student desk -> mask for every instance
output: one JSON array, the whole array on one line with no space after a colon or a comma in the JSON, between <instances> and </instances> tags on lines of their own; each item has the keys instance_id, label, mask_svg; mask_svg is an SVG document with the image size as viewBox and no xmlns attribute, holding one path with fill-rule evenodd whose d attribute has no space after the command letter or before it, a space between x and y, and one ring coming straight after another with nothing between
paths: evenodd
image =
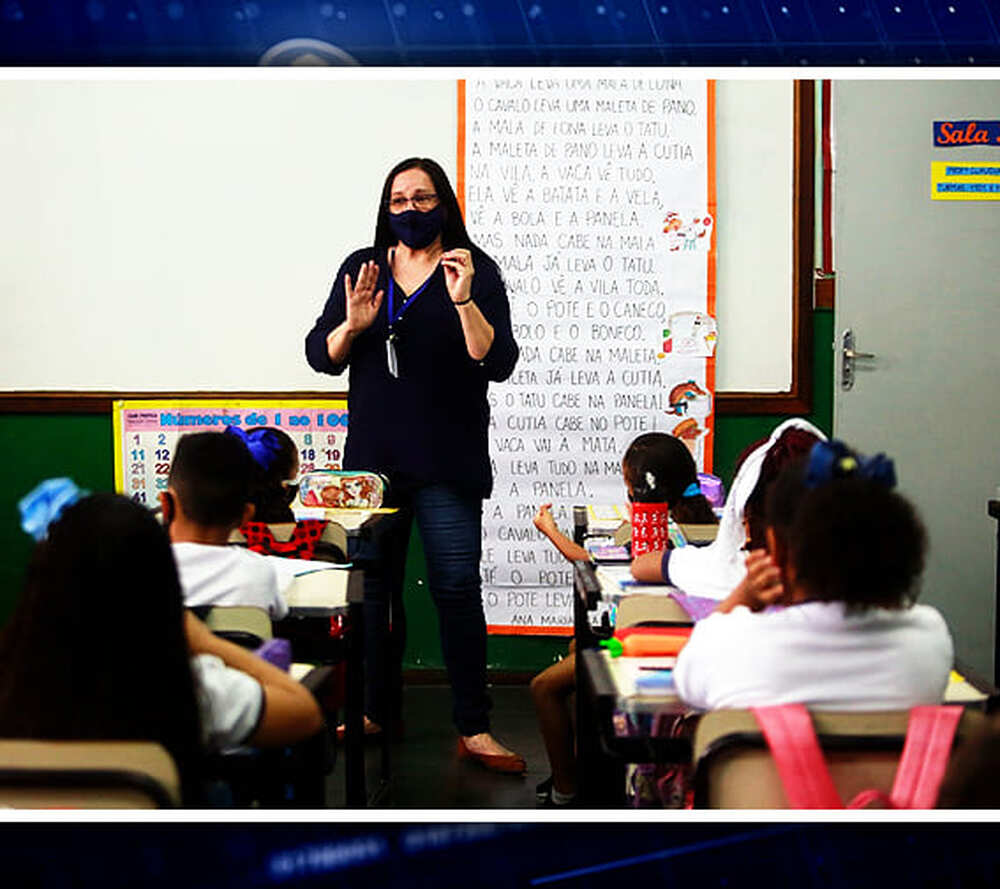
<instances>
[{"instance_id":1,"label":"student desk","mask_svg":"<svg viewBox=\"0 0 1000 889\"><path fill-rule=\"evenodd\" d=\"M318 660L329 663L345 662L347 671L344 745L346 800L348 806L364 806L374 802L387 790L390 776L389 730L383 732L379 783L370 797L367 790L365 766L364 701L364 564L356 563L350 566L329 565L320 570L295 576L285 591L290 614L276 626L276 635L286 635L292 640L295 659ZM363 539L375 532L381 519L396 510L384 509L295 510L297 518L321 518L331 523L323 539L334 536L338 545L346 553L349 538ZM296 560L280 559L292 563Z\"/></svg>"},{"instance_id":2,"label":"student desk","mask_svg":"<svg viewBox=\"0 0 1000 889\"><path fill-rule=\"evenodd\" d=\"M576 663L579 789L580 801L588 805L621 805L624 801L624 766L628 763L688 763L692 754L691 738L664 736L664 731L679 717L693 712L681 702L673 688L651 693L637 691L636 682L642 668L672 666L674 657L614 658L596 642L612 633L610 605L620 602L628 591L645 592L657 588L664 597L669 588L644 585L623 588L613 581L613 574L584 561L574 563L574 612L577 647ZM997 688L957 666L945 690L944 702L990 710L997 698ZM672 599L656 618L671 622L685 612ZM600 624L595 626L594 616L601 614Z\"/></svg>"},{"instance_id":3,"label":"student desk","mask_svg":"<svg viewBox=\"0 0 1000 889\"><path fill-rule=\"evenodd\" d=\"M691 753L690 740L655 737L663 720L681 715L686 710L673 693L661 696L636 695L634 687L628 688L625 664L617 664L597 643L611 635L614 609L625 595L657 591L658 619L675 624L690 624L691 620L679 605L666 595L670 588L662 585L621 585L615 577L628 570L626 566L615 566L613 570L582 561L574 563L574 636L576 643L576 678L578 791L581 802L586 805L620 805L624 803L624 768L626 763L653 762L687 762ZM628 659L628 668L661 664L673 658Z\"/></svg>"},{"instance_id":4,"label":"student desk","mask_svg":"<svg viewBox=\"0 0 1000 889\"><path fill-rule=\"evenodd\" d=\"M287 638L292 642L294 659L346 665L345 702L345 766L346 802L348 806L363 806L367 803L363 727L363 635L359 629L364 596L363 573L355 568L330 564L328 567L295 576L283 593L289 606L288 616L274 624L275 635ZM293 563L297 560L281 559L280 563Z\"/></svg>"}]
</instances>

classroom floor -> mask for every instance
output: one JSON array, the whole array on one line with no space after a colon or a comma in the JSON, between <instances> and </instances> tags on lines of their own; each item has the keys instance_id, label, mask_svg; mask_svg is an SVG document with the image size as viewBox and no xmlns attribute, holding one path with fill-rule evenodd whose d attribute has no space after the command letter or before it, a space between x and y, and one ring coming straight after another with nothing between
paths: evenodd
<instances>
[{"instance_id":1,"label":"classroom floor","mask_svg":"<svg viewBox=\"0 0 1000 889\"><path fill-rule=\"evenodd\" d=\"M392 781L379 806L389 808L532 808L536 806L535 785L548 777L549 771L542 740L537 728L528 686L497 686L490 689L494 705L491 717L496 737L507 746L525 757L529 769L524 777L492 773L473 763L458 760L455 751L457 736L451 722L451 697L448 685L420 685L406 687L404 701L405 737L392 746ZM327 781L327 806L340 807L344 804L343 757L339 752L336 768ZM372 743L366 753L369 791L375 786L380 764L380 748Z\"/></svg>"}]
</instances>

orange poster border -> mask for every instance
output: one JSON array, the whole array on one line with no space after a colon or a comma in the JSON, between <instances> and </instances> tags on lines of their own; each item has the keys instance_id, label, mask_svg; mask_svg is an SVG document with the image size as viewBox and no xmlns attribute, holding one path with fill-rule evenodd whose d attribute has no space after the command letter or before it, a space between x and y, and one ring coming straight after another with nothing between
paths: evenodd
<instances>
[{"instance_id":1,"label":"orange poster border","mask_svg":"<svg viewBox=\"0 0 1000 889\"><path fill-rule=\"evenodd\" d=\"M489 624L486 629L490 635L522 636L536 636L571 637L574 632L572 626L561 626L545 625L547 626Z\"/></svg>"},{"instance_id":2,"label":"orange poster border","mask_svg":"<svg viewBox=\"0 0 1000 889\"><path fill-rule=\"evenodd\" d=\"M466 82L463 78L456 81L457 87L457 140L456 163L456 196L463 219L466 214L465 200L466 160Z\"/></svg>"}]
</instances>

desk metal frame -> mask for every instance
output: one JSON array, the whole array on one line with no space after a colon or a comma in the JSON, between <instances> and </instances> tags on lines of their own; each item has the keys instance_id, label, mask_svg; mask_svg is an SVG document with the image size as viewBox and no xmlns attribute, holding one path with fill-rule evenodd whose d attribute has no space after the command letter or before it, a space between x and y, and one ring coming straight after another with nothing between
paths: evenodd
<instances>
[{"instance_id":1,"label":"desk metal frame","mask_svg":"<svg viewBox=\"0 0 1000 889\"><path fill-rule=\"evenodd\" d=\"M601 588L592 564L582 561L574 563L574 637L576 641L576 685L578 797L584 806L622 806L625 801L625 764L662 762L685 763L691 760L690 738L652 737L618 737L615 732L613 717L619 702L619 692L598 649L599 640L612 634L610 626L594 631L589 616L601 600Z\"/></svg>"}]
</instances>

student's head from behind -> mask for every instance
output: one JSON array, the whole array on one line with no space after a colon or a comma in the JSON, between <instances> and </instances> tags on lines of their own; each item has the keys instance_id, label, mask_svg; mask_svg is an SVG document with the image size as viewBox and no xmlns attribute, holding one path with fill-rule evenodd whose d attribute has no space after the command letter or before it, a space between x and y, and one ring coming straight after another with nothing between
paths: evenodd
<instances>
[{"instance_id":1,"label":"student's head from behind","mask_svg":"<svg viewBox=\"0 0 1000 889\"><path fill-rule=\"evenodd\" d=\"M818 442L807 456L787 464L769 490L766 503L767 545L782 570L787 588L800 599L845 602L851 611L876 606L890 608L907 607L916 597L918 580L923 570L927 535L911 503L894 491L895 475L892 463L881 454L868 459L849 450L841 441Z\"/></svg>"},{"instance_id":2,"label":"student's head from behind","mask_svg":"<svg viewBox=\"0 0 1000 889\"><path fill-rule=\"evenodd\" d=\"M690 451L683 442L671 435L659 432L641 434L629 445L623 458L622 471L630 499L636 502L667 503L677 521L696 523L715 523L716 517L700 490L696 465Z\"/></svg>"},{"instance_id":3,"label":"student's head from behind","mask_svg":"<svg viewBox=\"0 0 1000 889\"><path fill-rule=\"evenodd\" d=\"M242 441L249 451L254 462L254 473L251 485L250 501L254 506L254 519L266 522L278 522L294 520L289 506L297 492L297 486L291 483L297 476L299 469L298 449L294 440L282 430L271 427L254 427L244 430L229 426L225 433Z\"/></svg>"},{"instance_id":4,"label":"student's head from behind","mask_svg":"<svg viewBox=\"0 0 1000 889\"><path fill-rule=\"evenodd\" d=\"M181 589L168 537L149 510L122 496L104 493L85 497L63 511L33 551L21 597L0 638L0 733L7 737L152 739L166 745L182 770L198 756L199 736L197 707L184 632Z\"/></svg>"},{"instance_id":5,"label":"student's head from behind","mask_svg":"<svg viewBox=\"0 0 1000 889\"><path fill-rule=\"evenodd\" d=\"M237 437L219 432L185 434L179 439L168 478L168 492L161 499L167 523L178 517L203 528L235 528L250 517L254 511L250 502L251 485L256 471L254 461L244 443Z\"/></svg>"},{"instance_id":6,"label":"student's head from behind","mask_svg":"<svg viewBox=\"0 0 1000 889\"><path fill-rule=\"evenodd\" d=\"M808 430L793 426L786 429L769 448L761 464L760 471L756 484L747 499L743 511L749 549L759 549L765 547L765 507L768 490L786 465L805 456L820 439ZM748 457L767 442L766 438L750 444L738 457L736 465L737 472Z\"/></svg>"},{"instance_id":7,"label":"student's head from behind","mask_svg":"<svg viewBox=\"0 0 1000 889\"><path fill-rule=\"evenodd\" d=\"M442 246L446 250L458 247L469 248L471 244L461 213L457 198L444 170L437 162L429 158L412 157L399 162L389 171L382 189L375 233L375 246L378 263L387 248L402 240L397 233L398 223L439 221ZM395 227L391 217L397 217ZM417 242L416 246L426 246Z\"/></svg>"}]
</instances>

